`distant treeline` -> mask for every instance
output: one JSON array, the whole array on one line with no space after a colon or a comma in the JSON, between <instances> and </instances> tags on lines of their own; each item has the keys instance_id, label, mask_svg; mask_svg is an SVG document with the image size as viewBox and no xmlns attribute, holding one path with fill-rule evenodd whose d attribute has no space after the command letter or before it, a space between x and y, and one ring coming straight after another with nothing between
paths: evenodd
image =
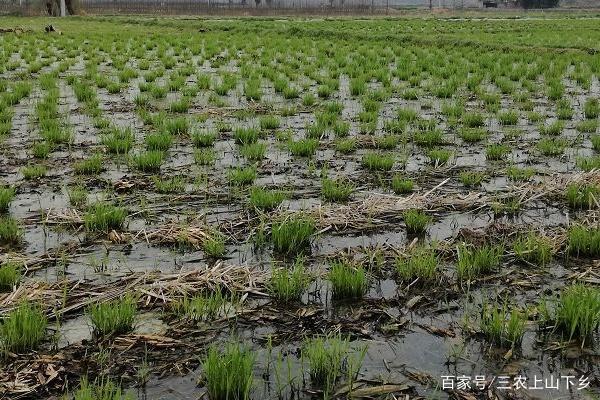
<instances>
[{"instance_id":1,"label":"distant treeline","mask_svg":"<svg viewBox=\"0 0 600 400\"><path fill-rule=\"evenodd\" d=\"M520 0L519 2L522 7L525 8L549 8L556 7L560 4L559 3L560 0Z\"/></svg>"}]
</instances>

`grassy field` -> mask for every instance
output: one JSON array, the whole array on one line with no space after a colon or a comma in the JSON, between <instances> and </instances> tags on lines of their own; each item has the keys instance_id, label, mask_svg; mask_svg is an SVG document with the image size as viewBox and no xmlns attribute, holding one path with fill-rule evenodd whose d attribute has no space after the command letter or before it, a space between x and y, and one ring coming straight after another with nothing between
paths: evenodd
<instances>
[{"instance_id":1,"label":"grassy field","mask_svg":"<svg viewBox=\"0 0 600 400\"><path fill-rule=\"evenodd\" d=\"M581 14L527 14L523 19L485 13L477 17L342 19L223 19L124 17L0 18L0 62L0 398L139 399L198 399L425 398L429 399L546 398L598 399L600 395L600 213L600 32L596 16ZM61 32L43 33L50 22Z\"/></svg>"}]
</instances>

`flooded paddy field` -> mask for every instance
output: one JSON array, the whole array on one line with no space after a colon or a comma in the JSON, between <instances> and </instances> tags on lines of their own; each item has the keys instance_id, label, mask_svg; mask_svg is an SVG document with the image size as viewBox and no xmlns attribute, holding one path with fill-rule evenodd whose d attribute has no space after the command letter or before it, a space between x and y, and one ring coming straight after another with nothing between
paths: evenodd
<instances>
[{"instance_id":1,"label":"flooded paddy field","mask_svg":"<svg viewBox=\"0 0 600 400\"><path fill-rule=\"evenodd\" d=\"M0 398L15 399L449 399L598 399L600 395L600 213L600 54L598 19L555 15L550 19L327 19L319 20L138 18L0 19L0 283ZM49 22L61 32L43 33Z\"/></svg>"}]
</instances>

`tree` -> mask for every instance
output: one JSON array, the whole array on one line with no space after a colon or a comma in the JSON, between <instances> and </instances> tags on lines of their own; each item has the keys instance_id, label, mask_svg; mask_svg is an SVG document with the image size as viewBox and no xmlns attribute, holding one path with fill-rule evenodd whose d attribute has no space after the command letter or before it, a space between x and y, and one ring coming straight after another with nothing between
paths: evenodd
<instances>
[{"instance_id":1,"label":"tree","mask_svg":"<svg viewBox=\"0 0 600 400\"><path fill-rule=\"evenodd\" d=\"M46 0L46 10L48 15L55 16L60 16L60 0ZM65 0L67 15L75 15L77 12L77 0Z\"/></svg>"}]
</instances>

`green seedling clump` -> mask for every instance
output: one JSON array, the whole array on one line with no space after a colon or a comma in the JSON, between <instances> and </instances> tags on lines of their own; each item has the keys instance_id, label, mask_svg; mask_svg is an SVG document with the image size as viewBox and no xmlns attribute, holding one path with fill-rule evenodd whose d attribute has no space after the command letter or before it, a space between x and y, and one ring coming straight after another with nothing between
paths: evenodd
<instances>
[{"instance_id":1,"label":"green seedling clump","mask_svg":"<svg viewBox=\"0 0 600 400\"><path fill-rule=\"evenodd\" d=\"M328 277L332 285L333 297L339 299L351 299L362 298L368 289L368 278L367 273L362 266L355 266L342 261L337 261L332 263Z\"/></svg>"},{"instance_id":2,"label":"green seedling clump","mask_svg":"<svg viewBox=\"0 0 600 400\"><path fill-rule=\"evenodd\" d=\"M297 213L281 217L272 223L271 236L275 251L286 253L291 253L298 252L307 248L310 244L310 239L316 231L316 222L311 216L301 213Z\"/></svg>"},{"instance_id":3,"label":"green seedling clump","mask_svg":"<svg viewBox=\"0 0 600 400\"><path fill-rule=\"evenodd\" d=\"M274 299L283 302L299 301L306 290L311 281L310 275L307 272L302 259L298 258L294 264L292 270L285 268L274 269L268 284L269 293Z\"/></svg>"},{"instance_id":4,"label":"green seedling clump","mask_svg":"<svg viewBox=\"0 0 600 400\"><path fill-rule=\"evenodd\" d=\"M403 213L403 217L406 227L408 234L421 234L425 232L427 227L432 221L433 219L421 210L414 209L410 209Z\"/></svg>"},{"instance_id":5,"label":"green seedling clump","mask_svg":"<svg viewBox=\"0 0 600 400\"><path fill-rule=\"evenodd\" d=\"M411 283L416 280L422 285L433 283L438 279L439 273L438 268L439 260L433 247L418 246L412 249L405 255L396 258L395 267L399 278L406 282Z\"/></svg>"},{"instance_id":6,"label":"green seedling clump","mask_svg":"<svg viewBox=\"0 0 600 400\"><path fill-rule=\"evenodd\" d=\"M133 330L135 317L137 313L136 299L129 295L109 302L93 304L88 308L88 314L96 333L103 336L117 335L127 333Z\"/></svg>"},{"instance_id":7,"label":"green seedling clump","mask_svg":"<svg viewBox=\"0 0 600 400\"><path fill-rule=\"evenodd\" d=\"M99 202L90 206L84 216L84 223L87 230L92 231L102 231L106 232L110 230L121 228L125 220L127 213L125 209L111 204L109 203Z\"/></svg>"},{"instance_id":8,"label":"green seedling clump","mask_svg":"<svg viewBox=\"0 0 600 400\"><path fill-rule=\"evenodd\" d=\"M249 349L243 345L238 343L228 343L223 350L218 350L216 346L211 346L208 351L207 355L202 362L202 378L206 385L210 400L246 400L250 398L250 392L253 386L253 373L256 355Z\"/></svg>"},{"instance_id":9,"label":"green seedling clump","mask_svg":"<svg viewBox=\"0 0 600 400\"><path fill-rule=\"evenodd\" d=\"M0 323L0 346L5 351L16 353L32 351L36 349L46 336L46 329L48 322L44 311L38 306L28 303L23 303L9 313Z\"/></svg>"}]
</instances>

